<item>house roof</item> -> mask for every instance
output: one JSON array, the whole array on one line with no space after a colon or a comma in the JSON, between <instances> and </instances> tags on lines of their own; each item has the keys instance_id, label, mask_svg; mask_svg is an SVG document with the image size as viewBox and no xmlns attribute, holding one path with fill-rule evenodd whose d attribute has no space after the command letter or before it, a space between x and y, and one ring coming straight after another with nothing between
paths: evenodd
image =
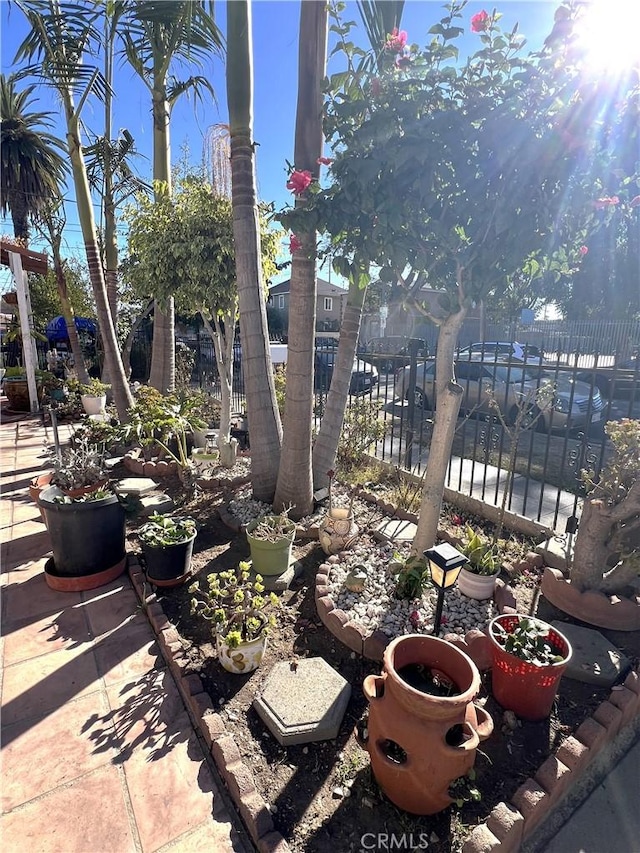
<instances>
[{"instance_id":1,"label":"house roof","mask_svg":"<svg viewBox=\"0 0 640 853\"><path fill-rule=\"evenodd\" d=\"M333 284L321 278L317 278L317 292L319 296L324 296L343 295L347 292L345 288ZM271 286L269 289L270 295L287 294L290 292L290 279Z\"/></svg>"}]
</instances>

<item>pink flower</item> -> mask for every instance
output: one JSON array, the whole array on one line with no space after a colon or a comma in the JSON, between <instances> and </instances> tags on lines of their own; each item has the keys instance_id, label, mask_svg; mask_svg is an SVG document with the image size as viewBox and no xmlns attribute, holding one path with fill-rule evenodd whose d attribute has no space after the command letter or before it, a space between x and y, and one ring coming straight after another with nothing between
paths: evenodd
<instances>
[{"instance_id":1,"label":"pink flower","mask_svg":"<svg viewBox=\"0 0 640 853\"><path fill-rule=\"evenodd\" d=\"M417 610L413 610L409 615L408 620L414 628L418 626L420 622L420 616Z\"/></svg>"},{"instance_id":2,"label":"pink flower","mask_svg":"<svg viewBox=\"0 0 640 853\"><path fill-rule=\"evenodd\" d=\"M452 523L455 525L459 526L465 523L464 522L463 517L458 514L454 514L452 517Z\"/></svg>"},{"instance_id":3,"label":"pink flower","mask_svg":"<svg viewBox=\"0 0 640 853\"><path fill-rule=\"evenodd\" d=\"M640 195L636 195L630 202L630 207L634 208L640 206Z\"/></svg>"},{"instance_id":4,"label":"pink flower","mask_svg":"<svg viewBox=\"0 0 640 853\"><path fill-rule=\"evenodd\" d=\"M290 253L292 254L302 248L302 243L298 237L293 233L290 238L289 247Z\"/></svg>"},{"instance_id":5,"label":"pink flower","mask_svg":"<svg viewBox=\"0 0 640 853\"><path fill-rule=\"evenodd\" d=\"M441 625L447 625L449 620L448 619L447 617L443 615L441 618Z\"/></svg>"},{"instance_id":6,"label":"pink flower","mask_svg":"<svg viewBox=\"0 0 640 853\"><path fill-rule=\"evenodd\" d=\"M603 197L598 199L594 201L594 205L595 209L602 209L618 205L620 200L618 196L611 197Z\"/></svg>"},{"instance_id":7,"label":"pink flower","mask_svg":"<svg viewBox=\"0 0 640 853\"><path fill-rule=\"evenodd\" d=\"M312 182L312 176L310 171L306 170L303 171L295 170L291 174L289 180L286 185L286 188L292 191L296 195L302 195Z\"/></svg>"},{"instance_id":8,"label":"pink flower","mask_svg":"<svg viewBox=\"0 0 640 853\"><path fill-rule=\"evenodd\" d=\"M484 32L489 28L490 17L486 11L484 10L476 14L471 17L471 31L477 33Z\"/></svg>"},{"instance_id":9,"label":"pink flower","mask_svg":"<svg viewBox=\"0 0 640 853\"><path fill-rule=\"evenodd\" d=\"M329 166L333 162L332 158L323 157L319 157L317 160L318 165L322 165Z\"/></svg>"},{"instance_id":10,"label":"pink flower","mask_svg":"<svg viewBox=\"0 0 640 853\"><path fill-rule=\"evenodd\" d=\"M580 247L579 252L581 256L585 256L588 252L589 250L587 246L585 245L584 245Z\"/></svg>"},{"instance_id":11,"label":"pink flower","mask_svg":"<svg viewBox=\"0 0 640 853\"><path fill-rule=\"evenodd\" d=\"M390 52L398 52L402 51L406 44L407 40L407 32L403 30L399 32L396 26L388 37L385 45L385 49Z\"/></svg>"}]
</instances>

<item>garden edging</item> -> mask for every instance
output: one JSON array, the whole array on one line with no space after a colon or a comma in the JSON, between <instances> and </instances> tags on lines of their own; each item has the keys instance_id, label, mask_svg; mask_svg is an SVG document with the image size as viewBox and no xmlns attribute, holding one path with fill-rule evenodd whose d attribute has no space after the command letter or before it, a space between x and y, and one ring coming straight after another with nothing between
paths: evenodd
<instances>
[{"instance_id":1,"label":"garden edging","mask_svg":"<svg viewBox=\"0 0 640 853\"><path fill-rule=\"evenodd\" d=\"M532 778L528 778L516 791L510 802L501 802L491 811L485 822L475 827L463 846L463 853L488 853L492 851L515 853L578 783L595 758L640 714L640 666L628 674L624 684L613 687L608 698L543 763ZM157 637L164 657L175 678L190 714L198 726L231 797L260 853L285 853L291 849L282 835L275 829L268 805L256 789L251 770L243 761L234 737L226 728L222 717L216 712L199 676L187 671L187 663L178 631L168 619L154 593L149 593L136 556L130 555L129 572L132 583ZM362 649L361 635L354 631Z\"/></svg>"},{"instance_id":2,"label":"garden edging","mask_svg":"<svg viewBox=\"0 0 640 853\"><path fill-rule=\"evenodd\" d=\"M281 834L275 830L272 818L267 804L255 787L252 771L242 760L241 755L233 735L226 729L223 718L215 711L209 695L205 691L200 677L196 674L187 672L187 661L182 653L183 647L178 631L167 617L155 594L149 591L143 572L135 555L129 555L129 574L136 593L157 637L162 654L175 679L188 711L206 743L218 771L223 779L230 797L259 853L286 853L291 849Z\"/></svg>"}]
</instances>

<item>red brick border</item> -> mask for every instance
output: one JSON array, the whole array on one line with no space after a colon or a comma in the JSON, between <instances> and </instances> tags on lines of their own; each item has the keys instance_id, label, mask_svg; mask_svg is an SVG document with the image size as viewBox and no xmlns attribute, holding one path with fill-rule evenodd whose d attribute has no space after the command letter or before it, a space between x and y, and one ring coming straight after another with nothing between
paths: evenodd
<instances>
[{"instance_id":1,"label":"red brick border","mask_svg":"<svg viewBox=\"0 0 640 853\"><path fill-rule=\"evenodd\" d=\"M146 611L151 625L157 636L162 653L175 679L188 711L199 729L235 806L260 853L286 853L291 849L282 835L275 830L268 805L256 789L252 772L249 766L243 761L234 737L225 727L223 718L216 712L198 674L187 672L188 663L183 654L183 645L178 632L168 619L150 586L146 582L135 554L129 557L129 574L136 593Z\"/></svg>"}]
</instances>

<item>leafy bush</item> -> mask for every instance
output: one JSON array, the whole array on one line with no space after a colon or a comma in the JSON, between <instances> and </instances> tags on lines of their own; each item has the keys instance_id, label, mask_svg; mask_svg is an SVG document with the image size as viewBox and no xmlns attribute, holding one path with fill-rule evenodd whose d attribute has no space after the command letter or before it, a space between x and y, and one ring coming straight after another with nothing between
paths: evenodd
<instances>
[{"instance_id":1,"label":"leafy bush","mask_svg":"<svg viewBox=\"0 0 640 853\"><path fill-rule=\"evenodd\" d=\"M360 466L362 454L368 451L371 445L383 438L386 432L386 424L379 417L381 406L379 402L365 398L357 398L351 400L346 409L336 457L337 465L342 472L347 471Z\"/></svg>"}]
</instances>

